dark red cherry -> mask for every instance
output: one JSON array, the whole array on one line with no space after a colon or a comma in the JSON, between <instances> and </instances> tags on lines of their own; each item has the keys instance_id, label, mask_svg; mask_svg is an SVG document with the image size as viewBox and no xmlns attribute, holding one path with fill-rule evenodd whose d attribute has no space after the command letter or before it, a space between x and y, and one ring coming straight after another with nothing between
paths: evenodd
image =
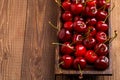
<instances>
[{"instance_id":1,"label":"dark red cherry","mask_svg":"<svg viewBox=\"0 0 120 80\"><path fill-rule=\"evenodd\" d=\"M108 24L107 24L103 21L98 21L96 27L98 31L103 31L104 32L108 30Z\"/></svg>"},{"instance_id":2,"label":"dark red cherry","mask_svg":"<svg viewBox=\"0 0 120 80\"><path fill-rule=\"evenodd\" d=\"M96 42L96 40L92 37L87 37L87 38L83 40L83 43L86 48L91 49L95 46Z\"/></svg>"},{"instance_id":3,"label":"dark red cherry","mask_svg":"<svg viewBox=\"0 0 120 80\"><path fill-rule=\"evenodd\" d=\"M86 66L86 60L82 57L78 57L74 59L73 66L75 69L79 69L78 67L79 65L81 69L84 69Z\"/></svg>"},{"instance_id":4,"label":"dark red cherry","mask_svg":"<svg viewBox=\"0 0 120 80\"><path fill-rule=\"evenodd\" d=\"M70 31L74 30L73 29L73 22L69 21L68 21L64 23L64 28Z\"/></svg>"},{"instance_id":5,"label":"dark red cherry","mask_svg":"<svg viewBox=\"0 0 120 80\"><path fill-rule=\"evenodd\" d=\"M70 45L70 43L69 42L65 42L61 47L61 52L65 55L69 55L74 52L74 46Z\"/></svg>"},{"instance_id":6,"label":"dark red cherry","mask_svg":"<svg viewBox=\"0 0 120 80\"><path fill-rule=\"evenodd\" d=\"M74 3L72 4L71 5L71 12L75 15L76 15L80 14L83 10L83 5L80 3Z\"/></svg>"},{"instance_id":7,"label":"dark red cherry","mask_svg":"<svg viewBox=\"0 0 120 80\"><path fill-rule=\"evenodd\" d=\"M102 43L98 43L97 45L96 43L94 50L98 56L106 56L108 53L108 48L106 44Z\"/></svg>"},{"instance_id":8,"label":"dark red cherry","mask_svg":"<svg viewBox=\"0 0 120 80\"><path fill-rule=\"evenodd\" d=\"M70 11L65 11L62 15L63 22L64 21L71 21L72 19L72 15Z\"/></svg>"},{"instance_id":9,"label":"dark red cherry","mask_svg":"<svg viewBox=\"0 0 120 80\"><path fill-rule=\"evenodd\" d=\"M94 65L96 69L100 70L104 70L108 68L109 64L109 59L105 56L101 56L95 61L95 65Z\"/></svg>"},{"instance_id":10,"label":"dark red cherry","mask_svg":"<svg viewBox=\"0 0 120 80\"><path fill-rule=\"evenodd\" d=\"M60 60L60 66L63 68L67 69L71 68L73 64L73 60L74 60L71 56L67 55L65 55L61 57Z\"/></svg>"},{"instance_id":11,"label":"dark red cherry","mask_svg":"<svg viewBox=\"0 0 120 80\"><path fill-rule=\"evenodd\" d=\"M97 54L92 50L88 50L85 55L85 60L86 58L87 62L92 63L94 63L98 58Z\"/></svg>"},{"instance_id":12,"label":"dark red cherry","mask_svg":"<svg viewBox=\"0 0 120 80\"><path fill-rule=\"evenodd\" d=\"M96 0L90 0L86 2L86 5L89 6L96 6Z\"/></svg>"},{"instance_id":13,"label":"dark red cherry","mask_svg":"<svg viewBox=\"0 0 120 80\"><path fill-rule=\"evenodd\" d=\"M75 47L76 53L75 51L75 56L78 57L84 56L86 52L86 50L85 46L81 45L76 45Z\"/></svg>"},{"instance_id":14,"label":"dark red cherry","mask_svg":"<svg viewBox=\"0 0 120 80\"><path fill-rule=\"evenodd\" d=\"M70 31L63 28L59 31L58 36L59 40L63 42L65 42L71 40L72 34Z\"/></svg>"},{"instance_id":15,"label":"dark red cherry","mask_svg":"<svg viewBox=\"0 0 120 80\"><path fill-rule=\"evenodd\" d=\"M96 40L101 43L105 42L107 40L107 36L105 32L99 31L101 32L97 32L96 36Z\"/></svg>"},{"instance_id":16,"label":"dark red cherry","mask_svg":"<svg viewBox=\"0 0 120 80\"><path fill-rule=\"evenodd\" d=\"M74 19L74 21L79 21L77 20L84 21L84 19L83 18L79 16L75 16Z\"/></svg>"},{"instance_id":17,"label":"dark red cherry","mask_svg":"<svg viewBox=\"0 0 120 80\"><path fill-rule=\"evenodd\" d=\"M73 23L73 27L75 31L81 33L81 32L85 32L87 28L86 24L82 21L78 20L80 21L76 21Z\"/></svg>"},{"instance_id":18,"label":"dark red cherry","mask_svg":"<svg viewBox=\"0 0 120 80\"><path fill-rule=\"evenodd\" d=\"M100 7L104 6L106 4L106 0L97 0L97 6Z\"/></svg>"},{"instance_id":19,"label":"dark red cherry","mask_svg":"<svg viewBox=\"0 0 120 80\"><path fill-rule=\"evenodd\" d=\"M102 10L98 10L97 14L96 15L97 20L100 21L104 21L106 18L108 14L106 11Z\"/></svg>"},{"instance_id":20,"label":"dark red cherry","mask_svg":"<svg viewBox=\"0 0 120 80\"><path fill-rule=\"evenodd\" d=\"M87 36L91 36L91 37L95 36L97 32L95 27L91 26L88 26L86 31L87 35Z\"/></svg>"},{"instance_id":21,"label":"dark red cherry","mask_svg":"<svg viewBox=\"0 0 120 80\"><path fill-rule=\"evenodd\" d=\"M81 34L74 34L73 37L73 44L77 45L82 43L83 37Z\"/></svg>"},{"instance_id":22,"label":"dark red cherry","mask_svg":"<svg viewBox=\"0 0 120 80\"><path fill-rule=\"evenodd\" d=\"M62 1L62 6L64 10L69 11L71 10L71 2L69 1L64 1L63 3Z\"/></svg>"},{"instance_id":23,"label":"dark red cherry","mask_svg":"<svg viewBox=\"0 0 120 80\"><path fill-rule=\"evenodd\" d=\"M86 20L86 24L90 26L92 26L96 25L97 21L96 18L89 18Z\"/></svg>"},{"instance_id":24,"label":"dark red cherry","mask_svg":"<svg viewBox=\"0 0 120 80\"><path fill-rule=\"evenodd\" d=\"M93 6L89 7L91 6L86 6L85 11L86 15L90 17L95 17L97 13L97 9L96 6Z\"/></svg>"}]
</instances>

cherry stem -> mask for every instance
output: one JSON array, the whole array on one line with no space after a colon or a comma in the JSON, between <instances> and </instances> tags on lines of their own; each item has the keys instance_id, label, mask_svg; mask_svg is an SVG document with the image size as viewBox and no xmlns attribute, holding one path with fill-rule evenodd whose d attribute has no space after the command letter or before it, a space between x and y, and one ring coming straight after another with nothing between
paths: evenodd
<instances>
[{"instance_id":1,"label":"cherry stem","mask_svg":"<svg viewBox=\"0 0 120 80\"><path fill-rule=\"evenodd\" d=\"M105 18L104 22L106 22L107 18L109 17L115 6L115 4L113 4L113 6L111 10L109 12L106 18Z\"/></svg>"},{"instance_id":2,"label":"cherry stem","mask_svg":"<svg viewBox=\"0 0 120 80\"><path fill-rule=\"evenodd\" d=\"M90 31L91 33L91 28L89 26L87 33L86 34L86 38L89 37Z\"/></svg>"},{"instance_id":3,"label":"cherry stem","mask_svg":"<svg viewBox=\"0 0 120 80\"><path fill-rule=\"evenodd\" d=\"M109 43L111 43L117 36L118 35L116 29L114 32L114 36L115 37L111 38Z\"/></svg>"},{"instance_id":4,"label":"cherry stem","mask_svg":"<svg viewBox=\"0 0 120 80\"><path fill-rule=\"evenodd\" d=\"M62 64L64 64L64 61L61 62L57 65L60 66Z\"/></svg>"},{"instance_id":5,"label":"cherry stem","mask_svg":"<svg viewBox=\"0 0 120 80\"><path fill-rule=\"evenodd\" d=\"M61 4L61 0L55 0L55 1L58 5L59 6L63 8L65 10Z\"/></svg>"},{"instance_id":6,"label":"cherry stem","mask_svg":"<svg viewBox=\"0 0 120 80\"><path fill-rule=\"evenodd\" d=\"M80 73L79 78L80 79L84 78L83 77L83 74L81 69L80 64L78 64L78 68Z\"/></svg>"},{"instance_id":7,"label":"cherry stem","mask_svg":"<svg viewBox=\"0 0 120 80\"><path fill-rule=\"evenodd\" d=\"M57 30L59 31L58 27L54 25L54 24L49 21L49 23L51 26L52 27Z\"/></svg>"}]
</instances>

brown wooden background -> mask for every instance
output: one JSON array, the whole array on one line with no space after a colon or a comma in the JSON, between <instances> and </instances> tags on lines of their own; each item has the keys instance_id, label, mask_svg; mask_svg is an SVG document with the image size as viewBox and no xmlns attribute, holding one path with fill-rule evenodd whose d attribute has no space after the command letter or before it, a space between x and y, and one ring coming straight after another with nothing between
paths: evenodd
<instances>
[{"instance_id":1,"label":"brown wooden background","mask_svg":"<svg viewBox=\"0 0 120 80\"><path fill-rule=\"evenodd\" d=\"M58 9L57 5L54 2L54 0L0 0L0 80L77 80L74 76L59 76L55 79L54 70L54 57L55 51L54 53L55 46L51 45L51 43L56 41L56 31L49 26L48 21L53 21L55 25L56 23ZM118 35L118 36L112 44L112 48L113 68L113 76L109 77L109 76L104 77L102 76L98 77L92 76L88 76L83 80L120 80L120 35ZM112 2L114 2L116 6L111 16L112 26L112 33L114 30L118 30L118 34L120 33L120 0L112 0Z\"/></svg>"}]
</instances>

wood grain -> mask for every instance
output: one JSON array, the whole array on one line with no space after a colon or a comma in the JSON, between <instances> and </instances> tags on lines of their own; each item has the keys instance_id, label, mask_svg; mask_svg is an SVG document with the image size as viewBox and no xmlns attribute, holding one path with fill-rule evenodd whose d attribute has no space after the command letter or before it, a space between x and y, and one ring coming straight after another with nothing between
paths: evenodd
<instances>
[{"instance_id":1,"label":"wood grain","mask_svg":"<svg viewBox=\"0 0 120 80\"><path fill-rule=\"evenodd\" d=\"M71 76L73 75L67 76L57 76L56 79L55 79L54 70L54 62L55 46L50 44L53 42L56 42L56 32L58 32L53 29L52 29L48 23L49 20L55 24L56 24L58 12L58 8L54 1L55 0L0 0L0 80L74 80L78 80L76 76ZM112 35L114 30L118 30L118 36L112 43L112 50L113 70L113 76L86 76L85 75L84 80L119 80L120 78L120 56L119 51L120 47L119 43L120 39L120 34L119 36L120 30L119 24L120 20L120 0L112 0L112 4L114 2L116 6L111 15L112 29Z\"/></svg>"}]
</instances>

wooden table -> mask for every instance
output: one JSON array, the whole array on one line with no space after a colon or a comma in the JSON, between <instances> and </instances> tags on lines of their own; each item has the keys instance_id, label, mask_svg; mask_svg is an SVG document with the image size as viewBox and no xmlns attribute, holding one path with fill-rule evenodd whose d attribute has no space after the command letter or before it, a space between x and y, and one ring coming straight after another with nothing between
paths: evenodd
<instances>
[{"instance_id":1,"label":"wooden table","mask_svg":"<svg viewBox=\"0 0 120 80\"><path fill-rule=\"evenodd\" d=\"M54 66L55 46L51 45L52 42L56 42L56 32L58 32L49 26L48 21L52 21L55 25L58 13L58 8L54 1L55 0L0 0L0 80L55 80L54 70ZM120 45L119 41L120 39L120 4L120 0L112 0L112 2L114 2L116 6L114 10L111 15L112 27L112 34L114 30L118 30L118 36L112 43L112 49L113 69L113 76L104 76L106 77L101 76L97 77L98 76L89 76L88 75L86 79L83 80L120 80L120 53L119 55ZM77 80L75 76L69 77L71 76L59 76L55 79L58 80Z\"/></svg>"}]
</instances>

